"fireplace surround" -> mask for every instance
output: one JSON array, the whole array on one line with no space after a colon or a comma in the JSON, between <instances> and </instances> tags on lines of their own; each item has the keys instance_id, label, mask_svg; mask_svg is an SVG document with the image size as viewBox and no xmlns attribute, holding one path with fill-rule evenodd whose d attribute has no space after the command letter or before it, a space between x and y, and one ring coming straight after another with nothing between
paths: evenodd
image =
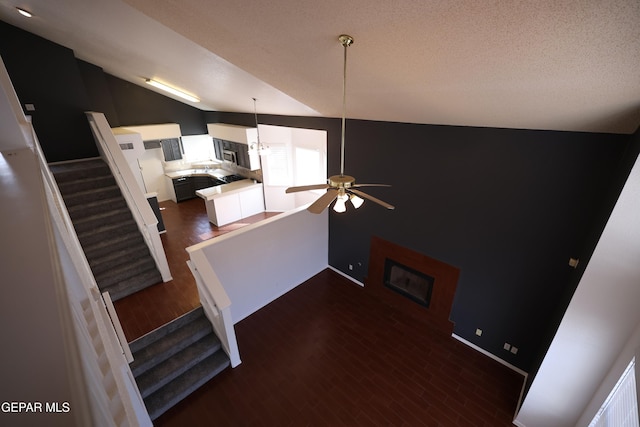
<instances>
[{"instance_id":1,"label":"fireplace surround","mask_svg":"<svg viewBox=\"0 0 640 427\"><path fill-rule=\"evenodd\" d=\"M412 316L417 320L425 322L450 335L453 331L453 323L449 318L456 290L459 274L458 268L420 253L374 236L371 240L368 273L365 279L365 290L390 305ZM394 282L399 286L390 285L386 282Z\"/></svg>"}]
</instances>

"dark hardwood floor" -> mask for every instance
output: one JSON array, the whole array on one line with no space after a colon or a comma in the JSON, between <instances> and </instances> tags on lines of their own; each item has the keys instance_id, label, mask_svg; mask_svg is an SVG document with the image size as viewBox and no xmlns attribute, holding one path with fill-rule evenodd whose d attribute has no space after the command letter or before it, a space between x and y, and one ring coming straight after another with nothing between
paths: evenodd
<instances>
[{"instance_id":1,"label":"dark hardwood floor","mask_svg":"<svg viewBox=\"0 0 640 427\"><path fill-rule=\"evenodd\" d=\"M522 376L432 327L392 307L332 270L326 270L237 324L236 331L242 364L217 376L154 422L156 426L442 426L510 426L523 381ZM163 202L163 215L168 231L162 238L175 280L148 288L115 303L128 340L133 339L199 305L195 285L186 265L185 247L265 217L257 216L220 229L208 223L201 199L179 203Z\"/></svg>"}]
</instances>

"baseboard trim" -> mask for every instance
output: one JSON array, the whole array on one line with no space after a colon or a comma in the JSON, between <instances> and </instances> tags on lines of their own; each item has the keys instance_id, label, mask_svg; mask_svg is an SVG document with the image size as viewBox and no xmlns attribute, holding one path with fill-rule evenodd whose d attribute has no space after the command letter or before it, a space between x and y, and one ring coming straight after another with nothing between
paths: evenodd
<instances>
[{"instance_id":1,"label":"baseboard trim","mask_svg":"<svg viewBox=\"0 0 640 427\"><path fill-rule=\"evenodd\" d=\"M362 287L364 287L364 284L361 282L348 275L341 271L335 268L330 265L328 265L328 268L339 274L353 282L358 285Z\"/></svg>"},{"instance_id":2,"label":"baseboard trim","mask_svg":"<svg viewBox=\"0 0 640 427\"><path fill-rule=\"evenodd\" d=\"M485 355L493 359L507 367L522 375L526 377L528 374L524 371L509 363L489 352L476 345L453 333L452 337L476 350Z\"/></svg>"}]
</instances>

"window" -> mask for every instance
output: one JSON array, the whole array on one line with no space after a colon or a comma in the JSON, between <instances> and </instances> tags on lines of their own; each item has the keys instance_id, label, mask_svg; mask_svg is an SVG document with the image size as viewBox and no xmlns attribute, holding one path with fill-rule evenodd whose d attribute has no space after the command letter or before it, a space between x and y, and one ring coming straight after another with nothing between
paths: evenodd
<instances>
[{"instance_id":1,"label":"window","mask_svg":"<svg viewBox=\"0 0 640 427\"><path fill-rule=\"evenodd\" d=\"M269 178L268 185L273 186L286 186L290 185L287 149L286 145L282 144L273 144L270 146L271 152L267 160L268 176Z\"/></svg>"},{"instance_id":2,"label":"window","mask_svg":"<svg viewBox=\"0 0 640 427\"><path fill-rule=\"evenodd\" d=\"M295 147L295 166L296 170L295 177L295 181L294 185L308 185L322 183L325 181L325 173L324 160L321 150Z\"/></svg>"},{"instance_id":3,"label":"window","mask_svg":"<svg viewBox=\"0 0 640 427\"><path fill-rule=\"evenodd\" d=\"M588 427L638 427L639 423L637 389L636 391L635 357L625 370L620 379L611 392Z\"/></svg>"}]
</instances>

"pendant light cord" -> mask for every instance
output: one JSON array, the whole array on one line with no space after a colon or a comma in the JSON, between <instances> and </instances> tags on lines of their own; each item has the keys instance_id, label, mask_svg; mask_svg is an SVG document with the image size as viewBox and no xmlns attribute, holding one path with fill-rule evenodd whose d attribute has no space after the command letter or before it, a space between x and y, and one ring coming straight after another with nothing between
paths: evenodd
<instances>
[{"instance_id":1,"label":"pendant light cord","mask_svg":"<svg viewBox=\"0 0 640 427\"><path fill-rule=\"evenodd\" d=\"M262 147L261 146L260 139L258 121L257 110L256 103L257 99L256 98L252 98L254 103L254 114L256 126L257 136L257 147L256 147L259 151Z\"/></svg>"}]
</instances>

